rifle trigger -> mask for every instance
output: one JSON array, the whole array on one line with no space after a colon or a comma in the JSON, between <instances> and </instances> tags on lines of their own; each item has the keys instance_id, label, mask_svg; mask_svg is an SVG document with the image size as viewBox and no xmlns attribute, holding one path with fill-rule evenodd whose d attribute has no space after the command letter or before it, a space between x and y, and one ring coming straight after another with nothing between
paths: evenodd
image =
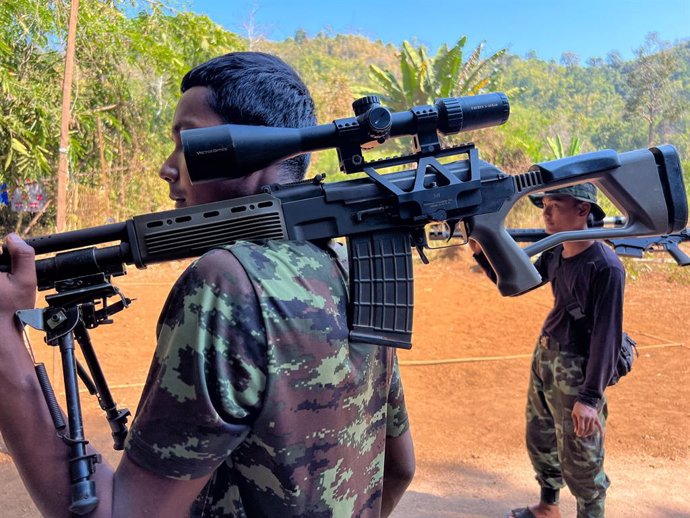
<instances>
[{"instance_id":1,"label":"rifle trigger","mask_svg":"<svg viewBox=\"0 0 690 518\"><path fill-rule=\"evenodd\" d=\"M423 246L419 245L416 248L421 260L424 264L429 264L429 260L425 254L424 251Z\"/></svg>"}]
</instances>

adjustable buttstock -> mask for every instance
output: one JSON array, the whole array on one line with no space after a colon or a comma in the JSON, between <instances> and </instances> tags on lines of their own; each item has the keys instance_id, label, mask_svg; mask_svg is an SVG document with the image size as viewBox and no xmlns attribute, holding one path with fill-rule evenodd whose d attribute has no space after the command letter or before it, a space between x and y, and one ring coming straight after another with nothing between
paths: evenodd
<instances>
[{"instance_id":1,"label":"adjustable buttstock","mask_svg":"<svg viewBox=\"0 0 690 518\"><path fill-rule=\"evenodd\" d=\"M678 154L672 146L666 145L655 148L638 150L620 154L607 150L539 164L532 167L530 172L515 177L515 193L503 201L500 210L477 214L466 220L471 238L479 242L496 275L498 288L502 295L519 295L542 284L541 277L531 263L530 257L570 240L608 239L645 236L657 236L679 231L687 225L688 206ZM518 199L534 191L548 190L586 181L594 182L625 216L625 225L613 228L591 228L584 230L561 232L545 237L524 248L520 248L504 227L505 218ZM676 258L677 252L668 250Z\"/></svg>"},{"instance_id":2,"label":"adjustable buttstock","mask_svg":"<svg viewBox=\"0 0 690 518\"><path fill-rule=\"evenodd\" d=\"M626 216L626 225L620 230L625 231L624 235L659 235L672 233L684 229L688 218L687 198L683 184L682 172L678 155L673 147L668 145L655 148L638 150L620 154L621 167L593 181ZM658 174L651 174L655 170Z\"/></svg>"},{"instance_id":3,"label":"adjustable buttstock","mask_svg":"<svg viewBox=\"0 0 690 518\"><path fill-rule=\"evenodd\" d=\"M525 248L524 252L531 256L569 240L607 239L631 237L663 235L679 231L686 226L688 218L688 206L678 154L673 146L666 145L655 148L637 150L619 154L619 166L574 178L570 183L577 181L593 181L600 189L625 216L626 223L623 227L607 228L592 228L585 230L562 232L556 233ZM555 161L539 165L546 177L562 161ZM542 185L540 190L566 185L560 177L558 185ZM577 156L564 159L576 164Z\"/></svg>"}]
</instances>

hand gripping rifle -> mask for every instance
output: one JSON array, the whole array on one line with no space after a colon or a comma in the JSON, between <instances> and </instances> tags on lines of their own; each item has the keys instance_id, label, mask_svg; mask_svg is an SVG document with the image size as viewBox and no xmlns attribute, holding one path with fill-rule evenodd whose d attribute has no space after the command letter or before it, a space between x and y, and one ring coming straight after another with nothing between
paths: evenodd
<instances>
[{"instance_id":1,"label":"hand gripping rifle","mask_svg":"<svg viewBox=\"0 0 690 518\"><path fill-rule=\"evenodd\" d=\"M433 104L391 114L373 95L354 102L355 116L328 124L300 129L230 125L188 130L180 132L191 182L241 177L298 154L330 148L337 149L341 170L347 173L364 172L367 177L327 184L321 175L312 180L290 184L265 186L260 194L193 207L138 216L124 222L28 240L38 253L60 252L36 262L39 289L55 289L61 297L54 306L84 308L100 298L103 306L99 314L106 319L114 310L106 304L111 276L124 275L127 263L142 268L155 263L198 256L210 249L242 240L290 239L320 241L338 237L347 237L350 271L350 295L348 315L351 340L407 348L411 347L413 296L412 247L427 262L423 249L427 245L426 224L446 220L479 242L497 274L499 291L504 295L519 295L542 283L529 257L568 239L581 238L582 234L550 236L523 250L509 235L502 221L518 199L531 192L587 181L595 182L627 215L627 224L620 229L590 230L592 238L655 235L674 232L686 226L688 211L679 158L674 148L668 145L619 154L608 150L535 165L523 174L509 175L481 159L473 143L443 148L438 137L505 123L510 107L506 95L495 93L470 97L441 99ZM415 152L406 156L366 161L362 151L392 138L412 135ZM382 169L402 166L410 169L381 175ZM43 316L44 324L52 318L50 308ZM122 295L117 310L129 302ZM120 244L96 248L113 240Z\"/></svg>"}]
</instances>

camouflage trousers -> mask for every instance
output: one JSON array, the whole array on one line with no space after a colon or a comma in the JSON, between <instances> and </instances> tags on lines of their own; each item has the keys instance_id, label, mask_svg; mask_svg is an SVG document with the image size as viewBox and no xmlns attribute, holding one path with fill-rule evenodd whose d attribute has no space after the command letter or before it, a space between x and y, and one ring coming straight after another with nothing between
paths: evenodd
<instances>
[{"instance_id":1,"label":"camouflage trousers","mask_svg":"<svg viewBox=\"0 0 690 518\"><path fill-rule=\"evenodd\" d=\"M603 518L606 491L610 483L604 471L604 437L597 431L591 436L584 438L575 436L571 414L578 392L578 387L583 383L586 358L569 352L562 352L538 344L533 357L526 411L526 439L528 452L536 473L536 479L543 488L560 489L566 484L577 501L577 518ZM604 397L599 409L598 418L604 431L607 415L607 405Z\"/></svg>"}]
</instances>

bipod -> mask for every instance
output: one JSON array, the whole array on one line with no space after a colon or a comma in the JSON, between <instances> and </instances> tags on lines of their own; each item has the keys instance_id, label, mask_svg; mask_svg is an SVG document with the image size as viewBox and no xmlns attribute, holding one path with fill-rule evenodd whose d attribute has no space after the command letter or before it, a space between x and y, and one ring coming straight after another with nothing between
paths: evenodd
<instances>
[{"instance_id":1,"label":"bipod","mask_svg":"<svg viewBox=\"0 0 690 518\"><path fill-rule=\"evenodd\" d=\"M99 504L94 481L90 480L101 455L87 453L87 441L84 436L83 422L77 376L81 379L91 394L96 395L110 425L116 451L123 449L127 431L127 418L131 413L126 409L118 410L111 394L94 350L88 331L101 324L112 323L111 315L127 307L131 301L110 283L110 275L96 274L56 283L55 288L57 293L46 297L48 308L17 311L17 317L24 324L46 333L46 344L53 346L58 346L61 354L68 422L67 428L43 364L36 364L36 372L53 421L60 437L69 448L70 500L69 512L81 515L91 512ZM75 341L79 345L89 370L84 369L77 359L75 352ZM108 299L116 295L120 300L108 306Z\"/></svg>"}]
</instances>

